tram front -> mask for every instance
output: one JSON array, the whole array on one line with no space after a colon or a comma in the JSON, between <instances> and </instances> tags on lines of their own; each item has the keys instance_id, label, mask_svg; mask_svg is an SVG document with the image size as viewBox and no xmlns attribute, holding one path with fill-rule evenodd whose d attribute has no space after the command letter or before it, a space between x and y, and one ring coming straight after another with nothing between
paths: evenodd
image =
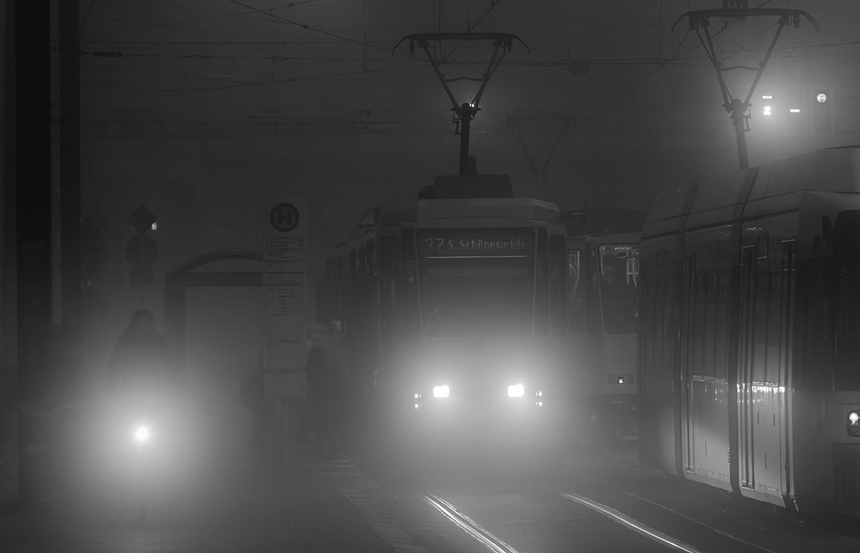
<instances>
[{"instance_id":1,"label":"tram front","mask_svg":"<svg viewBox=\"0 0 860 553\"><path fill-rule=\"evenodd\" d=\"M403 232L404 284L400 293L413 295L412 312L403 317L405 327L412 318L415 332L401 337L393 357L396 369L390 371L397 400L389 416L408 449L424 454L437 452L462 454L483 459L525 461L537 453L543 456L557 454L564 442L557 425L562 415L563 372L560 353L566 330L566 243L564 227L532 221L491 227L493 220L442 222Z\"/></svg>"}]
</instances>

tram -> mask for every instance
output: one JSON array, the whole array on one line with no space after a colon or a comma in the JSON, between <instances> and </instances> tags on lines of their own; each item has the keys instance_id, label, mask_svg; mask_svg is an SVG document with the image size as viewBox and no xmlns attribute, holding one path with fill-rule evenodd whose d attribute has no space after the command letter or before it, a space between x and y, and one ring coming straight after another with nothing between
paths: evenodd
<instances>
[{"instance_id":1,"label":"tram","mask_svg":"<svg viewBox=\"0 0 860 553\"><path fill-rule=\"evenodd\" d=\"M638 261L640 234L646 215L636 210L619 209L586 210L566 213L562 217L568 230L568 264L570 340L569 355L573 378L577 379L573 387L575 411L574 418L581 439L593 442L620 440L635 440L637 436L636 395L636 356L639 266Z\"/></svg>"},{"instance_id":2,"label":"tram","mask_svg":"<svg viewBox=\"0 0 860 553\"><path fill-rule=\"evenodd\" d=\"M794 510L860 514L860 146L815 151L693 185L666 191L657 197L642 233L640 257L641 296L638 362L640 430L639 453L643 464L754 499Z\"/></svg>"},{"instance_id":3,"label":"tram","mask_svg":"<svg viewBox=\"0 0 860 553\"><path fill-rule=\"evenodd\" d=\"M364 218L357 235L339 247L326 263L326 276L317 288L318 320L340 320L351 365L355 435L375 451L492 451L501 456L532 449L550 452L560 444L556 431L561 418L565 371L562 353L567 334L566 231L555 204L529 198L513 198L508 177L480 176L445 177L424 190L417 201L378 208Z\"/></svg>"}]
</instances>

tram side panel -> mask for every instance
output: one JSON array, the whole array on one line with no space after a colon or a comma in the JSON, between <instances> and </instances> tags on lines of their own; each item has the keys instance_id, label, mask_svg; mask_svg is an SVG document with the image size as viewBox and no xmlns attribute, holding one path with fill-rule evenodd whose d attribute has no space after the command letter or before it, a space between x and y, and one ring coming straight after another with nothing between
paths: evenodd
<instances>
[{"instance_id":1,"label":"tram side panel","mask_svg":"<svg viewBox=\"0 0 860 553\"><path fill-rule=\"evenodd\" d=\"M640 320L638 377L639 387L639 453L641 462L647 466L665 471L671 474L679 474L676 464L676 437L679 433L679 409L678 396L675 392L678 380L680 312L679 284L681 269L681 237L675 233L642 241L640 256L640 269L642 273L640 300L644 317Z\"/></svg>"},{"instance_id":2,"label":"tram side panel","mask_svg":"<svg viewBox=\"0 0 860 553\"><path fill-rule=\"evenodd\" d=\"M606 347L600 310L600 299L598 286L595 247L582 238L569 240L568 264L569 338L567 342L567 355L570 371L568 395L576 432L586 436L596 433L595 439L603 436L600 428L590 428L595 423L603 423L600 402L605 380L605 367Z\"/></svg>"},{"instance_id":3,"label":"tram side panel","mask_svg":"<svg viewBox=\"0 0 860 553\"><path fill-rule=\"evenodd\" d=\"M737 225L723 225L689 232L684 237L681 320L680 385L677 390L681 420L681 434L680 445L685 477L731 491L731 437L729 420L731 408L730 380L734 368L731 306L734 268L737 264L737 246L740 237Z\"/></svg>"},{"instance_id":4,"label":"tram side panel","mask_svg":"<svg viewBox=\"0 0 860 553\"><path fill-rule=\"evenodd\" d=\"M789 459L787 432L787 393L791 368L791 323L793 316L793 284L797 242L797 212L746 220L744 224L741 255L741 283L740 312L744 323L739 326L738 423L739 484L742 495L783 506L788 492L786 466Z\"/></svg>"},{"instance_id":5,"label":"tram side panel","mask_svg":"<svg viewBox=\"0 0 860 553\"><path fill-rule=\"evenodd\" d=\"M839 218L853 213L860 214L860 197L855 195L806 193L801 215L796 264L793 366L789 376L794 393L789 396L789 437L792 441L791 491L800 510L834 510L860 517L860 436L850 435L849 414L860 409L860 353L857 348L860 341L860 296L856 292L860 287L860 252L856 248L860 228L856 225L849 231L855 235L847 241L833 236L823 230ZM849 240L854 242L854 247L846 247Z\"/></svg>"},{"instance_id":6,"label":"tram side panel","mask_svg":"<svg viewBox=\"0 0 860 553\"><path fill-rule=\"evenodd\" d=\"M570 336L567 346L567 355L572 377L569 396L574 407L574 423L581 434L593 439L635 439L637 435L635 374L636 368L638 289L639 277L638 254L639 234L621 232L569 238L568 264Z\"/></svg>"}]
</instances>

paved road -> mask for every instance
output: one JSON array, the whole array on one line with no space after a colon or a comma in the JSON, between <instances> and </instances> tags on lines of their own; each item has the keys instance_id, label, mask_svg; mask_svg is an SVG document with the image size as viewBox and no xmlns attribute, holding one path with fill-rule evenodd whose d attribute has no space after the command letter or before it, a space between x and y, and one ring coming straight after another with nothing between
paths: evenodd
<instances>
[{"instance_id":1,"label":"paved road","mask_svg":"<svg viewBox=\"0 0 860 553\"><path fill-rule=\"evenodd\" d=\"M800 519L767 506L731 497L717 490L685 483L638 466L632 445L571 450L558 476L538 479L479 470L437 474L430 478L397 479L375 474L380 483L373 496L412 539L429 553L457 552L468 553L492 551L496 553L658 551L765 553L795 553L813 551L860 552L860 533L851 523L823 525L826 519Z\"/></svg>"}]
</instances>

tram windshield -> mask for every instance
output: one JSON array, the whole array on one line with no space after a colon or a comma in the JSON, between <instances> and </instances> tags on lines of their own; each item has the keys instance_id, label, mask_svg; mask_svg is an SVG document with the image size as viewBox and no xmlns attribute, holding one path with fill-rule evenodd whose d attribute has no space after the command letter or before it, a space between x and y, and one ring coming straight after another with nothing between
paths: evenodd
<instances>
[{"instance_id":1,"label":"tram windshield","mask_svg":"<svg viewBox=\"0 0 860 553\"><path fill-rule=\"evenodd\" d=\"M530 229L453 229L418 231L420 283L424 333L431 336L522 335L530 333L532 324L533 296L534 231Z\"/></svg>"},{"instance_id":2,"label":"tram windshield","mask_svg":"<svg viewBox=\"0 0 860 553\"><path fill-rule=\"evenodd\" d=\"M638 264L639 244L604 244L599 247L600 263L600 286L604 328L606 333L631 333L636 332L638 303L638 281L639 277Z\"/></svg>"}]
</instances>

